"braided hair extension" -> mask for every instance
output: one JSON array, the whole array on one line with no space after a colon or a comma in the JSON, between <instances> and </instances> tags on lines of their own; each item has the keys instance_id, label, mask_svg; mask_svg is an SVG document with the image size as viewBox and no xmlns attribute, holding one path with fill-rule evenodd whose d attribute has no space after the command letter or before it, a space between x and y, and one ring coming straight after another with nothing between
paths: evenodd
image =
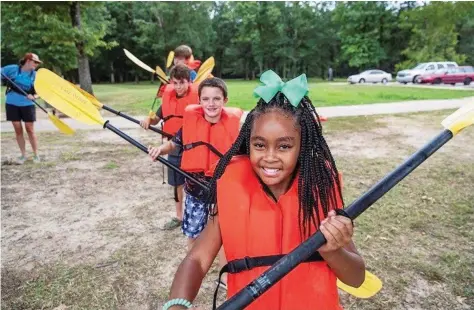
<instances>
[{"instance_id":1,"label":"braided hair extension","mask_svg":"<svg viewBox=\"0 0 474 310\"><path fill-rule=\"evenodd\" d=\"M215 216L218 210L216 205L217 197L217 181L224 173L233 156L238 155L250 155L250 140L251 132L254 121L264 114L271 112L279 112L295 119L295 125L301 130L301 147L298 159L299 174L298 181L299 214L300 231L303 237L311 234L311 224L315 225L321 223L320 210L327 216L330 205L336 206L337 200L343 201L337 167L327 144L322 134L322 128L319 116L309 98L305 96L296 109L283 94L279 91L267 104L263 99L259 100L256 107L250 111L235 142L229 150L220 160L215 170L214 175L209 184L210 188L207 203L211 216Z\"/></svg>"}]
</instances>

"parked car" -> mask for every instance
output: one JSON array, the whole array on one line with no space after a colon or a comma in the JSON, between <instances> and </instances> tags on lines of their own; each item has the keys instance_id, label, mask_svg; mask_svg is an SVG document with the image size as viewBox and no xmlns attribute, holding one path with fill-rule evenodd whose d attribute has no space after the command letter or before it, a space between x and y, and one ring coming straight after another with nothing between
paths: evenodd
<instances>
[{"instance_id":1,"label":"parked car","mask_svg":"<svg viewBox=\"0 0 474 310\"><path fill-rule=\"evenodd\" d=\"M385 84L390 81L392 80L392 75L389 73L385 72L381 70L368 70L356 75L352 75L348 77L348 81L350 84L359 83L364 83L368 82L375 83L380 83L378 82Z\"/></svg>"},{"instance_id":2,"label":"parked car","mask_svg":"<svg viewBox=\"0 0 474 310\"><path fill-rule=\"evenodd\" d=\"M464 83L464 85L469 85L474 79L474 68L471 66L464 66L460 67L447 69L442 69L434 72L434 73L421 76L418 77L417 82L420 83L424 83L439 84L443 83L455 85L457 83Z\"/></svg>"},{"instance_id":3,"label":"parked car","mask_svg":"<svg viewBox=\"0 0 474 310\"><path fill-rule=\"evenodd\" d=\"M457 62L429 62L427 63L423 63L419 64L414 68L400 71L397 75L396 80L400 83L406 84L410 82L417 83L419 77L424 75L431 74L438 70L443 69L448 69L458 67Z\"/></svg>"},{"instance_id":4,"label":"parked car","mask_svg":"<svg viewBox=\"0 0 474 310\"><path fill-rule=\"evenodd\" d=\"M440 84L443 82L442 79L448 72L453 72L458 68L452 68L448 69L440 69L434 72L421 75L418 76L417 79L416 83L425 84Z\"/></svg>"},{"instance_id":5,"label":"parked car","mask_svg":"<svg viewBox=\"0 0 474 310\"><path fill-rule=\"evenodd\" d=\"M448 72L441 78L443 83L455 85L457 83L462 83L465 85L470 85L470 84L474 79L474 68L471 66L462 66Z\"/></svg>"}]
</instances>

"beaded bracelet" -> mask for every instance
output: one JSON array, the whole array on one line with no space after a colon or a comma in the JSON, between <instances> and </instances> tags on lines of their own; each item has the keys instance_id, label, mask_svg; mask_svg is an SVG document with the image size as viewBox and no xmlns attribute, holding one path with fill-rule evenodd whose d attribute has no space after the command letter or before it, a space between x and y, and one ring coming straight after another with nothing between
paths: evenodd
<instances>
[{"instance_id":1,"label":"beaded bracelet","mask_svg":"<svg viewBox=\"0 0 474 310\"><path fill-rule=\"evenodd\" d=\"M191 302L188 301L188 300L181 298L178 298L170 300L164 304L162 310L168 310L171 306L178 305L184 306L188 309L190 309L192 306Z\"/></svg>"}]
</instances>

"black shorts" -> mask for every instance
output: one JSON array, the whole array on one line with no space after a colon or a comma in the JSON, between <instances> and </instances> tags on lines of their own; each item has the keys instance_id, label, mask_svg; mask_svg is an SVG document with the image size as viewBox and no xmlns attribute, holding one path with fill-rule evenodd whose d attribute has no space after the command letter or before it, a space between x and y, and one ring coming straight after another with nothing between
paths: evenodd
<instances>
[{"instance_id":1,"label":"black shorts","mask_svg":"<svg viewBox=\"0 0 474 310\"><path fill-rule=\"evenodd\" d=\"M8 104L5 105L6 109L6 115L7 121L14 121L35 122L36 120L36 109L34 105L28 106L17 106L6 103Z\"/></svg>"},{"instance_id":2,"label":"black shorts","mask_svg":"<svg viewBox=\"0 0 474 310\"><path fill-rule=\"evenodd\" d=\"M172 186L176 186L183 185L185 182L185 177L180 174L169 168L168 169L168 184ZM177 156L169 154L168 155L168 161L172 164L177 167L180 167L181 161L181 157L183 156Z\"/></svg>"}]
</instances>

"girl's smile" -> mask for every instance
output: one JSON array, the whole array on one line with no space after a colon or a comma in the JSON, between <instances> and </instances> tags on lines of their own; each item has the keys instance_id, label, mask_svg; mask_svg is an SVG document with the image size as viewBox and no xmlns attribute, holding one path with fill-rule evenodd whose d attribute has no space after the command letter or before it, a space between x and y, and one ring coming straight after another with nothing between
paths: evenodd
<instances>
[{"instance_id":1,"label":"girl's smile","mask_svg":"<svg viewBox=\"0 0 474 310\"><path fill-rule=\"evenodd\" d=\"M287 115L281 112L276 111L260 115L254 122L250 138L250 159L253 169L265 185L267 185L277 199L282 194L288 190L292 176L297 164L300 151L300 139L301 141L300 129L296 126L294 118Z\"/></svg>"}]
</instances>

